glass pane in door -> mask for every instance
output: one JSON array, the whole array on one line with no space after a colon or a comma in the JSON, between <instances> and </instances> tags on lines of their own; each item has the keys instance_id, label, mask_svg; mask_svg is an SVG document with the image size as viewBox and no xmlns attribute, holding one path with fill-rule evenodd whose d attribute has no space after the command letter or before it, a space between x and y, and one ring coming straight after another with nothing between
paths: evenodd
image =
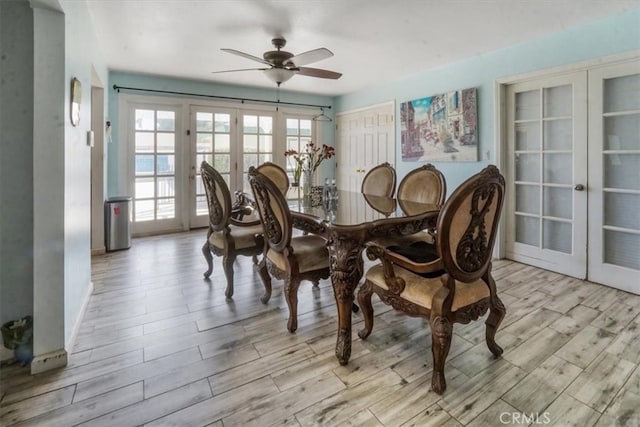
<instances>
[{"instance_id":1,"label":"glass pane in door","mask_svg":"<svg viewBox=\"0 0 640 427\"><path fill-rule=\"evenodd\" d=\"M290 117L286 118L286 151L292 150L298 153L303 153L306 147L312 140L312 120ZM296 161L292 155L287 160L286 170L291 184L294 189L300 185L300 176L296 177L294 173L296 166ZM288 196L294 198L299 197L299 193L295 191L291 191Z\"/></svg>"},{"instance_id":2,"label":"glass pane in door","mask_svg":"<svg viewBox=\"0 0 640 427\"><path fill-rule=\"evenodd\" d=\"M134 177L133 222L140 222L163 219L172 219L176 217L175 189L176 185L176 119L174 111L168 111L148 109L135 109L134 116Z\"/></svg>"},{"instance_id":3,"label":"glass pane in door","mask_svg":"<svg viewBox=\"0 0 640 427\"><path fill-rule=\"evenodd\" d=\"M603 209L603 262L617 266L640 270L640 218L639 214L640 204L640 73L627 76L605 79L603 85Z\"/></svg>"},{"instance_id":4,"label":"glass pane in door","mask_svg":"<svg viewBox=\"0 0 640 427\"><path fill-rule=\"evenodd\" d=\"M514 153L513 163L515 179L515 198L516 204L515 217L515 241L522 244L571 254L573 237L572 223L573 219L573 96L572 85L566 84L557 86L544 87L515 94Z\"/></svg>"},{"instance_id":5,"label":"glass pane in door","mask_svg":"<svg viewBox=\"0 0 640 427\"><path fill-rule=\"evenodd\" d=\"M251 193L251 189L248 180L248 171L251 166L256 167L265 162L272 160L273 150L273 124L274 118L269 115L254 115L248 114L243 116L242 157L242 185L243 191Z\"/></svg>"},{"instance_id":6,"label":"glass pane in door","mask_svg":"<svg viewBox=\"0 0 640 427\"><path fill-rule=\"evenodd\" d=\"M208 214L208 209L206 201L206 196L200 172L200 166L203 161L206 161L214 167L224 178L228 185L230 184L231 164L230 159L231 155L230 151L231 129L231 114L225 113L201 112L196 112L196 172L195 176L196 184L196 197L195 201L196 205L195 210L198 216Z\"/></svg>"}]
</instances>

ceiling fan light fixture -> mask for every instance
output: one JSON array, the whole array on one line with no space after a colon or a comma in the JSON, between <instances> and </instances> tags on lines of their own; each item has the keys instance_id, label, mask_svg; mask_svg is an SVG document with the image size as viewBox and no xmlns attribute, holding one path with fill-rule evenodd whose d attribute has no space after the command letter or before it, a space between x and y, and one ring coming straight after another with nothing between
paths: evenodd
<instances>
[{"instance_id":1,"label":"ceiling fan light fixture","mask_svg":"<svg viewBox=\"0 0 640 427\"><path fill-rule=\"evenodd\" d=\"M282 83L287 81L292 78L295 73L295 71L284 68L272 68L264 70L264 73L268 78L279 86Z\"/></svg>"}]
</instances>

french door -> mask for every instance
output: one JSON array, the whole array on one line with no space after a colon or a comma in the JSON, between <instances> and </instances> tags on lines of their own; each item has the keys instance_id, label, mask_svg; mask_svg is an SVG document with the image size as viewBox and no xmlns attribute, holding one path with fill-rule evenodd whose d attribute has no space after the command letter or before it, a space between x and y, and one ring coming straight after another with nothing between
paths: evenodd
<instances>
[{"instance_id":1,"label":"french door","mask_svg":"<svg viewBox=\"0 0 640 427\"><path fill-rule=\"evenodd\" d=\"M217 108L198 106L191 106L191 124L189 133L191 137L190 184L189 196L190 228L203 227L208 224L208 211L205 191L200 173L201 161L207 161L223 176L231 192L240 190L249 192L251 191L248 181L248 168L272 160L273 154L275 112L243 110L228 108Z\"/></svg>"},{"instance_id":2,"label":"french door","mask_svg":"<svg viewBox=\"0 0 640 427\"><path fill-rule=\"evenodd\" d=\"M507 243L507 253L511 258L576 277L586 277L586 228L587 224L586 159L587 148L586 143L587 128L586 115L586 72L571 75L510 85L507 92L509 135L508 160L508 181L511 185L508 202L507 234L510 238Z\"/></svg>"},{"instance_id":3,"label":"french door","mask_svg":"<svg viewBox=\"0 0 640 427\"><path fill-rule=\"evenodd\" d=\"M555 77L537 79L509 85L506 91L507 115L507 173L508 183L506 218L506 256L511 259L640 294L640 165L640 63L636 61L619 65L605 66Z\"/></svg>"},{"instance_id":4,"label":"french door","mask_svg":"<svg viewBox=\"0 0 640 427\"><path fill-rule=\"evenodd\" d=\"M131 143L133 179L129 186L132 197L132 233L137 234L153 233L165 230L179 230L182 225L182 212L181 208L184 198L179 190L183 184L183 171L181 167L183 144L181 114L181 106L143 104L129 104L129 139Z\"/></svg>"},{"instance_id":5,"label":"french door","mask_svg":"<svg viewBox=\"0 0 640 427\"><path fill-rule=\"evenodd\" d=\"M221 173L231 191L251 191L248 181L248 168L270 161L287 168L284 152L288 148L303 149L306 143L320 136L317 124L313 120L313 115L305 111L244 106L236 107L222 104L198 105L179 100L122 95L120 101L120 122L127 125L121 127L121 138L128 141L128 149L120 151L119 164L126 165L118 176L119 193L133 195L132 230L134 235L153 234L179 231L208 226L208 211L205 192L200 174L200 164L206 160Z\"/></svg>"}]
</instances>

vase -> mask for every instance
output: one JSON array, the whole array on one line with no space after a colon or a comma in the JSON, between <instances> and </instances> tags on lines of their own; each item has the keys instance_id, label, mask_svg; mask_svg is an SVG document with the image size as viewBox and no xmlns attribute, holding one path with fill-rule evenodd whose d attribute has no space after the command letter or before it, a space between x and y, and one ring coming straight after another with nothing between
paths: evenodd
<instances>
[{"instance_id":1,"label":"vase","mask_svg":"<svg viewBox=\"0 0 640 427\"><path fill-rule=\"evenodd\" d=\"M311 202L312 192L315 176L313 171L308 169L304 169L302 175L302 183L303 201L306 206L311 206Z\"/></svg>"}]
</instances>

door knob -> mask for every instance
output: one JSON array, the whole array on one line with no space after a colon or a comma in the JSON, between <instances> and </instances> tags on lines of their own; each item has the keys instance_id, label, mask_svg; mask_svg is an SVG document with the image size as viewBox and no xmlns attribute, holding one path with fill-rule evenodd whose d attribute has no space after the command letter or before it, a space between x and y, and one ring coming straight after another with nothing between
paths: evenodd
<instances>
[{"instance_id":1,"label":"door knob","mask_svg":"<svg viewBox=\"0 0 640 427\"><path fill-rule=\"evenodd\" d=\"M583 191L585 189L584 185L580 184L577 184L574 188L574 190L579 191Z\"/></svg>"}]
</instances>

